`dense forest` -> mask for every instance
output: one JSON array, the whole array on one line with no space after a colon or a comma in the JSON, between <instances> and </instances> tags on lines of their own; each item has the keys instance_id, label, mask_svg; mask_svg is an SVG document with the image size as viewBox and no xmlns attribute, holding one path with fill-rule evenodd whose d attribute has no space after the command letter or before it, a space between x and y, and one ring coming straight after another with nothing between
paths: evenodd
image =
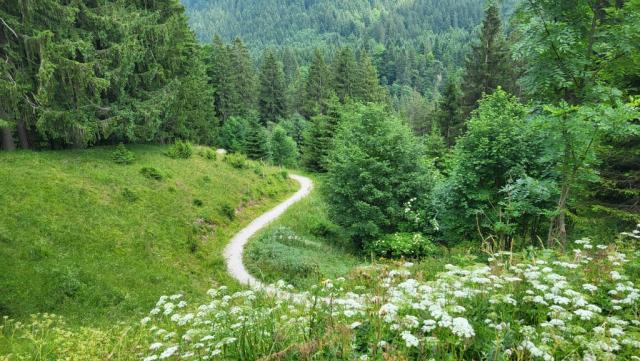
<instances>
[{"instance_id":1,"label":"dense forest","mask_svg":"<svg viewBox=\"0 0 640 361\"><path fill-rule=\"evenodd\" d=\"M297 360L352 359L497 359L506 352L515 359L630 359L640 347L638 316L638 240L640 236L640 0L497 1L469 0L364 1L306 0L268 1L211 0L0 0L0 159L10 180L0 184L0 203L15 207L14 221L26 207L44 203L45 192L28 192L25 187L48 187L17 179L34 173L47 180L65 170L80 182L79 203L91 192L86 184L117 184L117 197L101 196L96 202L106 222L114 222L109 206L123 201L130 218L159 208L164 218L173 214L163 198L181 204L179 226L159 220L179 242L141 231L146 243L130 248L145 255L158 252L151 238L161 238L183 271L189 267L178 259L184 250L200 276L211 269L223 286L208 292L216 300L192 313L178 314L181 295L161 298L141 325L157 323L151 331L141 331L151 360L170 358ZM275 201L292 186L287 171L301 170L317 184L309 200L249 244L247 258L252 272L275 282L283 277L316 298L309 303L272 302L273 288L257 297L250 290L227 296L227 285L239 286L225 275L222 241L210 236L234 228L236 216L265 200ZM78 279L95 279L70 267L61 273L65 288L54 301L30 302L28 312L55 312L77 304ZM118 306L132 313L151 304L114 286L113 297L96 295L101 312ZM17 296L0 298L0 315L23 316ZM0 218L0 255L14 254L15 241ZM112 156L89 173L98 179L88 183L78 171L113 147ZM204 197L211 186L229 183L233 194L216 187L221 204L209 204ZM39 262L55 251L38 251L39 243L24 252L29 262ZM249 312L256 303L281 317L276 321ZM335 292L347 293L335 307L322 308ZM0 278L0 285L23 297L9 277ZM173 171L173 175L145 162L138 173L136 156ZM298 316L306 323L300 330L290 325ZM196 340L207 340L220 338L206 349ZM75 158L54 166L67 151ZM0 348L15 342L4 338L0 327ZM152 284L172 284L163 279L148 276ZM202 248L217 253L212 259L199 252ZM20 196L41 197L21 204ZM178 357L178 346L191 349ZM195 317L194 331L184 331ZM65 190L48 196L68 197ZM66 168L79 158L82 166ZM339 276L338 287L327 279Z\"/></svg>"}]
</instances>

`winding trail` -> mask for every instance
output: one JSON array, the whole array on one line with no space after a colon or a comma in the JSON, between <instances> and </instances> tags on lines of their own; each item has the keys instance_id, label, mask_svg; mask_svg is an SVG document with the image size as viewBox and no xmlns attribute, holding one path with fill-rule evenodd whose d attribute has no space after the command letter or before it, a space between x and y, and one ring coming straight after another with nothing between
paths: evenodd
<instances>
[{"instance_id":1,"label":"winding trail","mask_svg":"<svg viewBox=\"0 0 640 361\"><path fill-rule=\"evenodd\" d=\"M293 295L264 284L251 275L247 270L243 262L243 251L250 238L284 213L290 206L309 195L313 187L313 182L309 178L297 175L290 175L290 177L298 182L301 187L295 194L269 211L254 220L247 226L237 233L230 241L224 251L225 260L229 274L240 283L248 286L254 289L264 290L272 294L278 294L285 293L281 296L291 296Z\"/></svg>"}]
</instances>

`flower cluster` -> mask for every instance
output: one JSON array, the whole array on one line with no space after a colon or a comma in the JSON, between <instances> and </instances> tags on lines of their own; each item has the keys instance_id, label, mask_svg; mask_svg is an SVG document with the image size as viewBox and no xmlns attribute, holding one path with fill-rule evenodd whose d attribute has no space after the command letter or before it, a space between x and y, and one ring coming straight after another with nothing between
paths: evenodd
<instances>
[{"instance_id":1,"label":"flower cluster","mask_svg":"<svg viewBox=\"0 0 640 361\"><path fill-rule=\"evenodd\" d=\"M179 295L161 298L143 323L149 328L151 346L144 356L145 361L168 359L227 359L268 357L277 353L279 359L311 352L347 359L381 359L399 356L420 359L447 359L452 355L459 359L484 359L490 354L512 355L514 359L554 360L559 359L631 359L640 353L639 291L637 281L627 273L631 258L636 263L638 255L618 252L613 245L596 245L586 238L575 242L575 249L566 255L548 251L521 253L500 252L489 258L488 263L465 267L447 265L444 271L429 281L423 279L419 264L375 265L362 268L346 279L327 280L306 292L293 294L283 282L269 287L282 290L275 298L273 292L249 291L230 293L224 286L210 290L211 301L192 310Z\"/></svg>"}]
</instances>

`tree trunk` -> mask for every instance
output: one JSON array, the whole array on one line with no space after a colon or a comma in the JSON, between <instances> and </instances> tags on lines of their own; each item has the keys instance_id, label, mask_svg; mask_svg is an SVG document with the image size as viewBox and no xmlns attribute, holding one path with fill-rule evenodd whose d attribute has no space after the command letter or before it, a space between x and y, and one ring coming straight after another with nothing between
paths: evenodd
<instances>
[{"instance_id":1,"label":"tree trunk","mask_svg":"<svg viewBox=\"0 0 640 361\"><path fill-rule=\"evenodd\" d=\"M30 147L27 128L24 119L20 119L20 120L17 125L18 138L19 138L21 148L24 149L30 149Z\"/></svg>"},{"instance_id":2,"label":"tree trunk","mask_svg":"<svg viewBox=\"0 0 640 361\"><path fill-rule=\"evenodd\" d=\"M562 186L560 197L558 203L558 215L555 216L550 225L547 242L548 247L552 247L555 241L559 241L563 249L565 248L567 240L566 221L566 205L569 193L570 188L568 182L565 182Z\"/></svg>"},{"instance_id":3,"label":"tree trunk","mask_svg":"<svg viewBox=\"0 0 640 361\"><path fill-rule=\"evenodd\" d=\"M15 150L15 145L12 134L11 129L7 128L1 128L0 130L1 134L1 138L2 148L4 150L10 151Z\"/></svg>"}]
</instances>

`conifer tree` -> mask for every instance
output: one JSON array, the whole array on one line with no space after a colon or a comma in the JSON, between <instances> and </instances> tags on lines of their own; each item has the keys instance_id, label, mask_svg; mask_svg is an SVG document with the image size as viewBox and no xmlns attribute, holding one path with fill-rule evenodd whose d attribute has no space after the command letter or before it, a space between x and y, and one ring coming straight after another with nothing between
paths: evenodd
<instances>
[{"instance_id":1,"label":"conifer tree","mask_svg":"<svg viewBox=\"0 0 640 361\"><path fill-rule=\"evenodd\" d=\"M233 115L240 116L246 116L252 113L255 106L256 98L256 76L251 58L248 50L240 38L237 37L234 41L231 50L231 62L232 82L234 89L232 93L233 97L232 101L233 111Z\"/></svg>"},{"instance_id":2,"label":"conifer tree","mask_svg":"<svg viewBox=\"0 0 640 361\"><path fill-rule=\"evenodd\" d=\"M332 94L329 69L324 60L322 52L319 49L315 49L314 57L308 71L305 87L304 115L308 117L326 112L327 108L327 104Z\"/></svg>"},{"instance_id":3,"label":"conifer tree","mask_svg":"<svg viewBox=\"0 0 640 361\"><path fill-rule=\"evenodd\" d=\"M269 146L269 136L268 132L260 123L257 118L253 118L249 124L246 141L246 151L249 158L262 161L269 161L270 157Z\"/></svg>"},{"instance_id":4,"label":"conifer tree","mask_svg":"<svg viewBox=\"0 0 640 361\"><path fill-rule=\"evenodd\" d=\"M356 98L366 102L378 102L383 100L383 90L380 85L377 71L371 60L367 52L363 52L360 59L360 63L358 69L358 78L359 84Z\"/></svg>"},{"instance_id":5,"label":"conifer tree","mask_svg":"<svg viewBox=\"0 0 640 361\"><path fill-rule=\"evenodd\" d=\"M232 58L230 49L222 40L218 35L215 35L213 41L209 63L208 73L211 84L214 90L214 102L216 114L223 122L230 116L234 114L234 102L238 97L235 92L234 78L232 71Z\"/></svg>"},{"instance_id":6,"label":"conifer tree","mask_svg":"<svg viewBox=\"0 0 640 361\"><path fill-rule=\"evenodd\" d=\"M275 53L271 50L267 50L263 58L263 62L260 77L259 106L260 114L263 124L270 122L275 122L282 118L286 117L286 90L282 65L276 58Z\"/></svg>"},{"instance_id":7,"label":"conifer tree","mask_svg":"<svg viewBox=\"0 0 640 361\"><path fill-rule=\"evenodd\" d=\"M462 94L456 80L451 77L448 81L441 100L439 101L436 116L437 123L447 146L452 147L455 143L456 138L462 134L464 130L464 119L462 111Z\"/></svg>"},{"instance_id":8,"label":"conifer tree","mask_svg":"<svg viewBox=\"0 0 640 361\"><path fill-rule=\"evenodd\" d=\"M312 117L305 135L303 153L303 162L306 168L313 171L321 172L325 172L327 168L327 156L331 150L334 137L340 125L341 117L341 111L338 98L334 95L329 102L326 114L322 114Z\"/></svg>"},{"instance_id":9,"label":"conifer tree","mask_svg":"<svg viewBox=\"0 0 640 361\"><path fill-rule=\"evenodd\" d=\"M482 24L479 42L473 45L471 51L466 61L465 75L463 81L464 92L463 109L466 118L477 107L477 103L484 93L489 94L499 87L509 92L514 91L514 74L512 66L510 51L502 29L499 9L496 3L492 2L486 10L484 19Z\"/></svg>"},{"instance_id":10,"label":"conifer tree","mask_svg":"<svg viewBox=\"0 0 640 361\"><path fill-rule=\"evenodd\" d=\"M357 92L358 84L357 64L353 50L349 47L345 47L335 56L333 65L334 85L335 91L340 101L344 103L349 98L353 98Z\"/></svg>"}]
</instances>

